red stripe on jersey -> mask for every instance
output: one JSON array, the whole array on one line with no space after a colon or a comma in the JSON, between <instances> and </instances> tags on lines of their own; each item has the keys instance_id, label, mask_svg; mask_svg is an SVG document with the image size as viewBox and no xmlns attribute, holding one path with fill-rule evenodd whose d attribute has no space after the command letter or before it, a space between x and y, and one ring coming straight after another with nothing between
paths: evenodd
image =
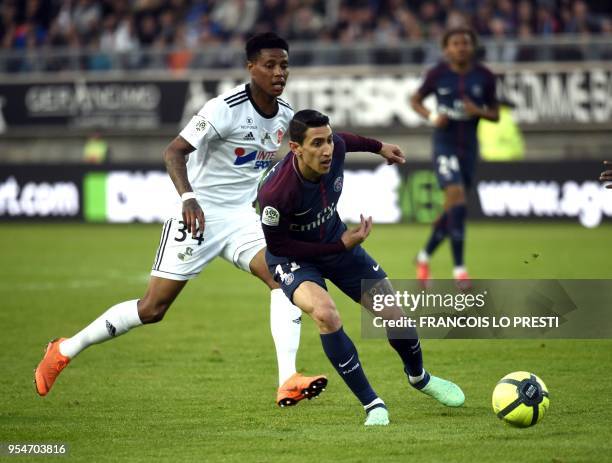
<instances>
[{"instance_id":1,"label":"red stripe on jersey","mask_svg":"<svg viewBox=\"0 0 612 463\"><path fill-rule=\"evenodd\" d=\"M322 210L325 211L328 205L327 197L327 193L323 182L321 180L319 184L320 188L322 203ZM325 225L321 223L320 234L321 241L324 237L324 233Z\"/></svg>"}]
</instances>

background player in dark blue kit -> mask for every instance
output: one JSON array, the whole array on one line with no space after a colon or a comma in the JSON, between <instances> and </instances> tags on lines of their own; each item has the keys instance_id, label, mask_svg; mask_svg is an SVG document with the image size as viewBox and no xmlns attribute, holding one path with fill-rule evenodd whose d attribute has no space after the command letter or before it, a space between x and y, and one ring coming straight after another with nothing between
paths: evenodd
<instances>
[{"instance_id":1,"label":"background player in dark blue kit","mask_svg":"<svg viewBox=\"0 0 612 463\"><path fill-rule=\"evenodd\" d=\"M422 85L411 98L411 106L419 114L430 121L435 128L433 136L433 162L438 181L445 194L444 212L434 223L431 235L425 247L417 254L417 277L423 286L428 286L430 278L429 259L447 235L450 239L454 264L454 277L461 287L469 287L469 278L464 262L464 244L466 209L466 192L471 186L479 153L477 137L477 127L480 117L497 122L499 115L495 87L495 76L484 66L475 62L476 34L469 28L457 28L447 31L443 36L442 45L446 60L429 70ZM423 101L429 94L435 94L438 109L430 111L423 105Z\"/></svg>"},{"instance_id":2,"label":"background player in dark blue kit","mask_svg":"<svg viewBox=\"0 0 612 463\"><path fill-rule=\"evenodd\" d=\"M394 294L384 271L360 245L369 235L373 219L361 217L361 225L349 230L341 220L336 209L342 189L344 160L347 151L368 151L380 154L389 163L404 163L404 157L399 147L374 140L344 133L333 134L327 117L312 109L296 113L289 126L291 152L273 169L265 181L258 195L267 247L266 261L288 298L314 320L318 327L324 351L334 367L364 407L367 414L365 425L386 425L389 421L386 406L371 387L362 368L355 346L343 329L340 316L327 290L325 280L328 279L352 299L372 310L373 294ZM448 406L461 406L465 400L460 388L451 382L430 375L424 370L421 349L416 330L409 328L387 328L387 334L390 343L402 359L409 382L412 386ZM404 315L400 307L389 307L378 313L385 319L396 319ZM362 290L362 280L369 280L374 282Z\"/></svg>"}]
</instances>

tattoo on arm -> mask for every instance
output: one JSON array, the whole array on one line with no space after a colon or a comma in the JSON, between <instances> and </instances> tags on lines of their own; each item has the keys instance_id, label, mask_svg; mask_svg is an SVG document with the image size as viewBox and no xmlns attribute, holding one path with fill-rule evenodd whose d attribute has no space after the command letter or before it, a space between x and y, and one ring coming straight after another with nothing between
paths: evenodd
<instances>
[{"instance_id":1,"label":"tattoo on arm","mask_svg":"<svg viewBox=\"0 0 612 463\"><path fill-rule=\"evenodd\" d=\"M181 137L176 137L166 149L164 153L164 160L167 171L180 196L187 191L193 191L188 179L186 164L186 156L195 149Z\"/></svg>"}]
</instances>

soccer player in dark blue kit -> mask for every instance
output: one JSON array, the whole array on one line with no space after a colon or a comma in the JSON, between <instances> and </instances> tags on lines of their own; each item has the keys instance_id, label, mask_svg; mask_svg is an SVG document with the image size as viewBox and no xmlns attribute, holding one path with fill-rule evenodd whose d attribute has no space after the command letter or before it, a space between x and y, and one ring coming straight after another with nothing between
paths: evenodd
<instances>
[{"instance_id":1,"label":"soccer player in dark blue kit","mask_svg":"<svg viewBox=\"0 0 612 463\"><path fill-rule=\"evenodd\" d=\"M387 408L369 384L364 372L355 346L343 329L339 313L327 290L325 279L329 280L355 301L372 311L374 294L394 294L386 273L360 245L369 235L373 219L361 217L361 225L349 230L341 220L336 209L343 185L343 170L346 151L368 151L379 154L391 164L405 162L400 147L346 133L333 134L327 116L313 110L304 110L295 114L289 126L291 152L267 175L258 195L267 247L266 260L270 270L289 299L312 318L318 327L324 351L339 374L364 407L367 415L365 425L385 425L389 423ZM460 388L453 383L431 375L424 370L420 342L414 328L386 328L389 342L399 355L404 365L404 370L412 386L448 406L457 407L464 403L464 395ZM395 320L404 315L400 307L388 307L377 313L387 320Z\"/></svg>"},{"instance_id":2,"label":"soccer player in dark blue kit","mask_svg":"<svg viewBox=\"0 0 612 463\"><path fill-rule=\"evenodd\" d=\"M442 46L446 60L429 70L423 83L411 99L411 106L419 114L430 121L435 128L433 135L433 162L438 181L445 194L444 213L434 222L432 233L425 247L417 255L417 278L424 287L429 286L430 278L429 261L435 250L448 235L450 241L454 265L453 275L459 286L465 288L471 286L464 260L464 248L466 209L466 192L471 186L479 153L477 137L477 127L480 117L494 122L499 119L499 114L495 88L495 76L483 65L475 61L477 38L474 32L468 28L449 29L443 36ZM435 94L438 109L430 111L423 105L423 101L429 94Z\"/></svg>"}]
</instances>

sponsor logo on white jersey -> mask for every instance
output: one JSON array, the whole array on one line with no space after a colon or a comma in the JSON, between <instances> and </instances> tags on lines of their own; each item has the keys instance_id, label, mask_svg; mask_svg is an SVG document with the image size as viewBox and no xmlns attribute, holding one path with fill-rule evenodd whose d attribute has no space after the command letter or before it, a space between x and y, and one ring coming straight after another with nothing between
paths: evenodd
<instances>
[{"instance_id":1,"label":"sponsor logo on white jersey","mask_svg":"<svg viewBox=\"0 0 612 463\"><path fill-rule=\"evenodd\" d=\"M247 154L245 149L241 147L234 149L234 153L236 156L234 163L235 166L241 166L251 162L251 161L255 161L253 169L264 169L268 168L276 156L277 151L259 151L255 150L248 153Z\"/></svg>"}]
</instances>

